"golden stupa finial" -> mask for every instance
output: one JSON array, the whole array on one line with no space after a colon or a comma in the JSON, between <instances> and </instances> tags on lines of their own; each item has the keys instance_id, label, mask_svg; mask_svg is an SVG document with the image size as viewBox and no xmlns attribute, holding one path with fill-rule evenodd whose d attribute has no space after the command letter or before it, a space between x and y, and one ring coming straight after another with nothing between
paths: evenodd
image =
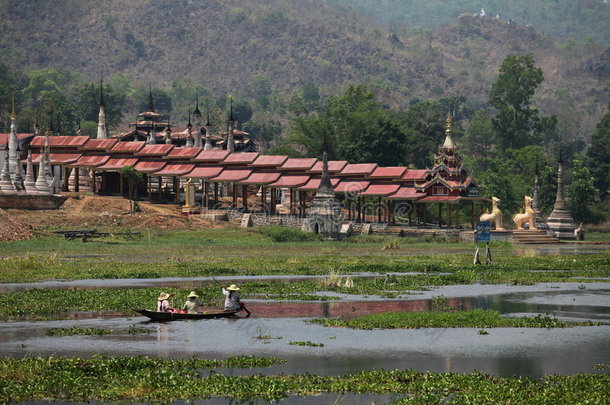
<instances>
[{"instance_id":1,"label":"golden stupa finial","mask_svg":"<svg viewBox=\"0 0 610 405\"><path fill-rule=\"evenodd\" d=\"M16 120L17 118L15 106L15 96L13 91L12 98L12 110L11 117L10 115L11 120Z\"/></svg>"},{"instance_id":2,"label":"golden stupa finial","mask_svg":"<svg viewBox=\"0 0 610 405\"><path fill-rule=\"evenodd\" d=\"M447 114L446 123L445 134L452 134L452 127L453 125L452 120L452 116L450 111L449 110Z\"/></svg>"}]
</instances>

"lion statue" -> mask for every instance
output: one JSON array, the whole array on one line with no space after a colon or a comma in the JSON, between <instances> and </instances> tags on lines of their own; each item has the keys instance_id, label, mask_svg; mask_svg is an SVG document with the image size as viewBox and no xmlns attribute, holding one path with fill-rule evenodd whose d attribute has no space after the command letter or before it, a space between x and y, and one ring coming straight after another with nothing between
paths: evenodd
<instances>
[{"instance_id":1,"label":"lion statue","mask_svg":"<svg viewBox=\"0 0 610 405\"><path fill-rule=\"evenodd\" d=\"M534 209L532 208L532 204L533 200L532 197L524 196L524 200L525 212L516 214L513 216L513 220L518 230L523 230L526 223L528 223L531 230L536 229L536 215Z\"/></svg>"},{"instance_id":2,"label":"lion statue","mask_svg":"<svg viewBox=\"0 0 610 405\"><path fill-rule=\"evenodd\" d=\"M480 217L480 221L485 221L494 222L496 230L503 230L503 219L501 210L498 208L498 204L501 200L496 197L492 197L492 212L490 213L482 214Z\"/></svg>"}]
</instances>

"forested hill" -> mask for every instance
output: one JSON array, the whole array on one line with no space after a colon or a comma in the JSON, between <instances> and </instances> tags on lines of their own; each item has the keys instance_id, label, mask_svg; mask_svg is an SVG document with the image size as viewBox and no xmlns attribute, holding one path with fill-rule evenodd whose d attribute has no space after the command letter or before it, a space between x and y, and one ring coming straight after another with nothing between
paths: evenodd
<instances>
[{"instance_id":1,"label":"forested hill","mask_svg":"<svg viewBox=\"0 0 610 405\"><path fill-rule=\"evenodd\" d=\"M491 16L498 16L505 21L510 20L521 25L532 25L542 33L554 35L564 40L574 40L579 42L590 40L606 45L610 45L610 1L606 0L453 0L331 0L369 13L385 23L398 25L406 24L410 27L431 29L439 25L449 23L464 13L475 14L484 9L485 13Z\"/></svg>"},{"instance_id":2,"label":"forested hill","mask_svg":"<svg viewBox=\"0 0 610 405\"><path fill-rule=\"evenodd\" d=\"M401 108L418 99L465 95L476 105L482 105L505 55L531 53L547 78L536 95L539 107L546 113L555 114L566 102L569 108L586 107L585 120L595 121L609 98L610 61L603 47L575 43L568 46L541 35L534 28L508 23L494 17L463 16L432 31L412 31L407 26L387 28L361 13L342 8L333 0L224 0L220 1L64 0L60 2L41 0L0 0L1 29L0 42L0 58L10 69L21 72L46 67L65 69L82 73L88 80L95 81L102 74L107 77L119 72L130 74L131 85L142 87L178 86L208 88L212 94L233 94L254 99L261 89L252 84L252 77L268 79L272 87L263 89L276 97L281 97L306 82L313 82L325 94L333 94L354 83L370 83L387 105Z\"/></svg>"}]
</instances>

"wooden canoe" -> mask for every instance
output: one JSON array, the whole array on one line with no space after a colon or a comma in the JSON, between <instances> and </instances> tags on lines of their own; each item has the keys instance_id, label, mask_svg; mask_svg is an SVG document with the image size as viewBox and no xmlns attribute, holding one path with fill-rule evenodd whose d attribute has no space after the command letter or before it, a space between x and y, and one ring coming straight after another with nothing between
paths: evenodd
<instances>
[{"instance_id":1,"label":"wooden canoe","mask_svg":"<svg viewBox=\"0 0 610 405\"><path fill-rule=\"evenodd\" d=\"M169 321L187 319L208 319L221 318L234 317L238 310L228 311L221 311L223 310L205 312L194 314L182 313L162 312L152 311L144 309L139 309L134 311L155 321Z\"/></svg>"}]
</instances>

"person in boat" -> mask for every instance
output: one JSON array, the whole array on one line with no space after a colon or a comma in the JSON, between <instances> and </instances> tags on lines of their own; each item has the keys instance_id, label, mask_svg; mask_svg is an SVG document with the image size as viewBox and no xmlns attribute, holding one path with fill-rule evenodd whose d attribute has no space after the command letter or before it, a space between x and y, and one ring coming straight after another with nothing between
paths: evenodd
<instances>
[{"instance_id":1,"label":"person in boat","mask_svg":"<svg viewBox=\"0 0 610 405\"><path fill-rule=\"evenodd\" d=\"M189 314L197 314L198 312L198 308L202 305L198 299L198 295L194 292L196 291L191 291L187 298L187 300L184 305L182 309L184 311Z\"/></svg>"},{"instance_id":2,"label":"person in boat","mask_svg":"<svg viewBox=\"0 0 610 405\"><path fill-rule=\"evenodd\" d=\"M247 314L248 317L252 314L245 307L243 303L241 303L240 297L238 291L241 289L234 284L233 284L226 288L226 290L223 286L222 291L225 296L224 311L237 311L244 310Z\"/></svg>"},{"instance_id":3,"label":"person in boat","mask_svg":"<svg viewBox=\"0 0 610 405\"><path fill-rule=\"evenodd\" d=\"M157 302L157 312L172 312L173 308L171 306L169 302L169 298L174 294L164 293L166 292L161 292Z\"/></svg>"}]
</instances>

